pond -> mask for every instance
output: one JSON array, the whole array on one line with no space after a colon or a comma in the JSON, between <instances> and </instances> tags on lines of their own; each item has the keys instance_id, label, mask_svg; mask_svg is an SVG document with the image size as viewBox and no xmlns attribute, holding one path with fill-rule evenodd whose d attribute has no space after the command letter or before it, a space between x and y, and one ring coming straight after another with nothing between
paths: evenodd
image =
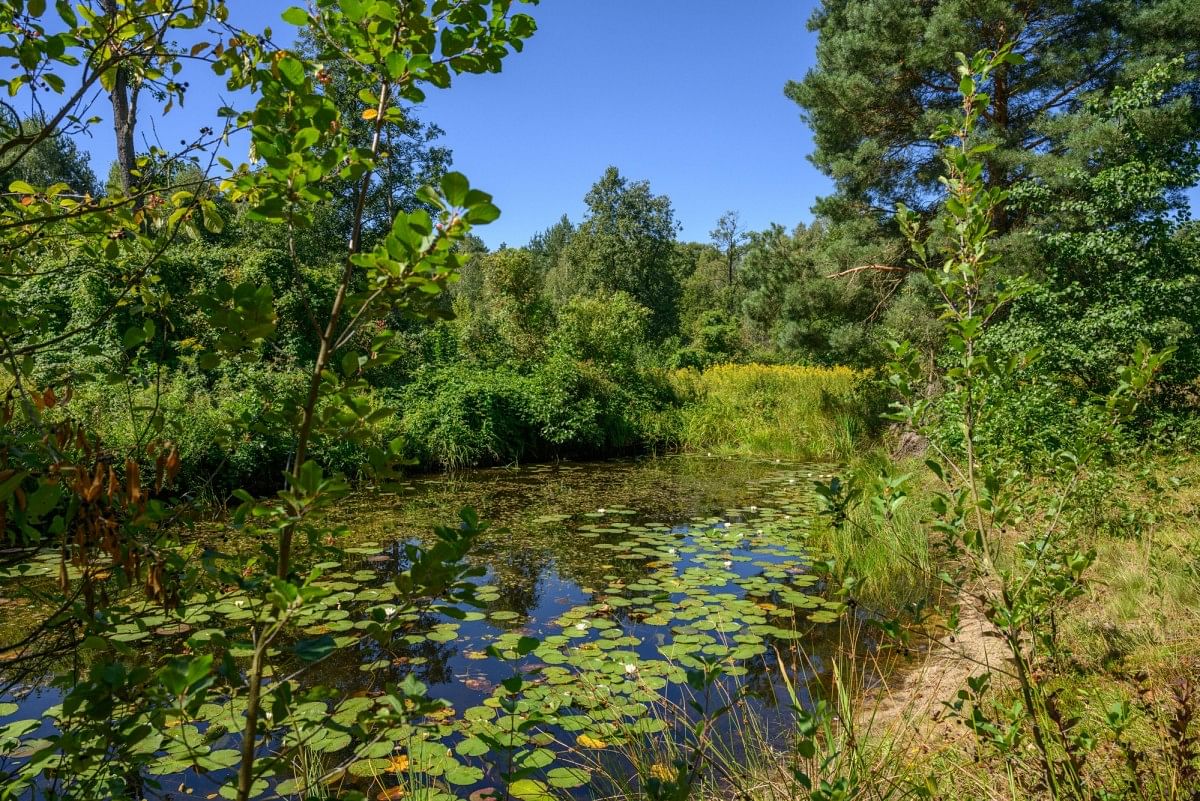
<instances>
[{"instance_id":1,"label":"pond","mask_svg":"<svg viewBox=\"0 0 1200 801\"><path fill-rule=\"evenodd\" d=\"M492 787L509 787L517 797L536 799L617 792L649 777L669 778L689 763L698 719L713 719L707 734L733 760L746 738L776 740L787 731L791 702L806 704L809 682L820 679L843 609L822 596L805 535L817 508L812 481L829 476L832 466L704 457L677 456L488 470L416 479L401 493L358 493L337 511L351 538L347 562L327 565L324 583L331 592L314 624L297 626L305 635L341 635L360 627L365 614L393 616L387 579L404 566L404 543L426 539L434 525L452 525L459 507L472 506L490 523L469 558L483 570L476 608L412 619L411 632L387 648L363 644L341 650L310 668L306 678L345 692L340 701L306 700L291 711L305 745L294 776L272 789L295 794L305 778L345 762L341 782L379 799L489 798ZM151 745L162 755L150 769L166 788L202 797L216 793L236 752L241 709L235 704L213 704ZM449 705L421 726L397 725L377 742L355 747L345 730L383 685L411 675ZM117 637L142 644L220 629L221 616L232 622L254 614L233 596L188 619L183 631L151 616L129 625ZM0 723L39 716L42 725L27 738L44 737L52 728L58 692L35 684L15 688L0 704ZM204 742L208 771L197 775L177 743L189 739ZM6 758L19 759L34 749L27 743Z\"/></svg>"}]
</instances>

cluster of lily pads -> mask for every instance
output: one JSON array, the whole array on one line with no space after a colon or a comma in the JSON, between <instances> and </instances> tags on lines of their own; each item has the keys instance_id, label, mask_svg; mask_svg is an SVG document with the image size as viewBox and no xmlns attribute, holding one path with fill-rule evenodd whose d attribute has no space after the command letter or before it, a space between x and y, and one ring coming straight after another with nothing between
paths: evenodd
<instances>
[{"instance_id":1,"label":"cluster of lily pads","mask_svg":"<svg viewBox=\"0 0 1200 801\"><path fill-rule=\"evenodd\" d=\"M390 576L396 565L394 551L368 542L346 550L346 560L319 565L324 596L302 608L294 622L294 637L278 645L277 672L287 669L289 659L314 665L294 679L296 702L277 713L278 744L323 767L314 773L341 783L365 790L382 801L504 797L546 801L593 781L584 752L614 751L639 738L672 736L691 671L717 669L726 680L737 681L768 669L779 649L790 649L844 613L841 604L823 597L804 539L813 508L808 473L780 468L750 488L760 503L672 524L645 521L634 508L600 508L576 515L546 515L527 521L592 551L600 580L579 588L589 601L561 610L553 620L529 620L520 612L502 608L498 588L484 584L475 595L480 606L442 614L396 607ZM150 774L181 779L180 788L206 795L236 761L244 707L237 698L184 711L145 739ZM171 616L142 607L116 627L111 639L123 643L157 641L164 652L192 646L267 613L239 594L217 592L191 597ZM370 742L356 741L357 723L374 715L383 684L416 675L431 684L458 682L455 702L373 732ZM12 720L21 710L15 702L0 704L0 759L20 759L36 752L62 709L53 706L36 719ZM322 684L346 691L342 700L304 699L303 684L314 672ZM273 790L281 795L305 793L306 776L279 776ZM444 666L456 657L486 668L458 679ZM20 576L44 575L55 562L50 556L23 567ZM313 659L302 650L324 637L332 656ZM397 633L386 645L365 635L383 625ZM233 644L232 657L249 655Z\"/></svg>"},{"instance_id":2,"label":"cluster of lily pads","mask_svg":"<svg viewBox=\"0 0 1200 801\"><path fill-rule=\"evenodd\" d=\"M509 660L517 683L497 682L490 693L443 724L436 739L449 747L438 753L436 771L458 772L462 760L476 759L493 779L506 772L513 798L551 799L555 789L582 786L590 780L579 751L620 749L632 739L668 735L675 727L690 670L719 666L723 677L738 678L766 666L778 648L789 648L821 626L836 621L845 608L819 594L804 536L813 510L807 486L792 472L780 472L759 488L766 505L729 509L721 516L696 518L679 525L634 521L639 513L627 508L602 508L574 516L555 514L535 518L530 525L561 528L563 536L587 541L612 569L601 585L582 588L592 602L573 606L542 627L509 610L491 610L487 620L502 631L466 648L465 657ZM382 758L356 769L367 775L387 772L388 763ZM535 626L541 630L535 644L522 648Z\"/></svg>"}]
</instances>

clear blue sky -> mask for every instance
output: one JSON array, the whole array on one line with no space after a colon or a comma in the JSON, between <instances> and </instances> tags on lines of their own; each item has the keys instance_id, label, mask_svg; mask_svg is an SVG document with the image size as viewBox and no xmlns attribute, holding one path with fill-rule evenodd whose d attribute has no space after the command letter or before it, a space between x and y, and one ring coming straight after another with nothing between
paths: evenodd
<instances>
[{"instance_id":1,"label":"clear blue sky","mask_svg":"<svg viewBox=\"0 0 1200 801\"><path fill-rule=\"evenodd\" d=\"M782 95L786 80L802 77L813 63L816 38L805 26L818 0L759 0L741 5L719 0L547 0L528 9L540 26L523 53L509 57L501 75L459 76L452 91L433 90L419 115L446 130L442 142L453 150L455 168L467 174L473 184L494 194L504 216L478 231L489 245L521 245L566 213L577 223L584 213L583 196L608 165L615 165L630 179L648 179L655 192L670 195L682 226L682 239L704 241L717 218L728 209L740 211L744 225L760 230L775 221L788 226L810 219L813 199L832 190L830 182L807 161L812 140L796 106ZM230 4L240 24L253 30L271 25L279 34L292 30L278 15L299 0L236 0ZM178 111L141 123L169 146L196 131L196 117ZM207 120L223 84L194 69L189 106ZM93 168L103 177L114 156L111 134L106 129L81 146L91 150ZM1192 190L1192 209L1200 209L1200 192ZM234 162L244 159L244 145L234 149Z\"/></svg>"},{"instance_id":2,"label":"clear blue sky","mask_svg":"<svg viewBox=\"0 0 1200 801\"><path fill-rule=\"evenodd\" d=\"M810 136L797 107L782 94L786 80L802 77L814 60L815 38L805 27L816 0L758 0L744 5L715 0L546 0L533 11L540 28L523 53L507 61L502 75L464 77L453 91L431 96L426 115L445 129L458 168L496 197L504 215L482 235L489 244L520 244L567 212L575 222L582 218L584 194L610 164L632 179L648 179L653 190L671 197L686 239L705 240L718 217L728 209L739 210L745 223L758 229L776 221L790 226L807 218L814 199L832 186L805 158L811 149Z\"/></svg>"}]
</instances>

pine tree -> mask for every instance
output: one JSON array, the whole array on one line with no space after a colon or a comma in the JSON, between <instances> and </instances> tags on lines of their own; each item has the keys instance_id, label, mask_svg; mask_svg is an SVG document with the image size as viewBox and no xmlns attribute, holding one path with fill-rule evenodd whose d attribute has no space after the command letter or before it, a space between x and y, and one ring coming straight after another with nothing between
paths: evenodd
<instances>
[{"instance_id":1,"label":"pine tree","mask_svg":"<svg viewBox=\"0 0 1200 801\"><path fill-rule=\"evenodd\" d=\"M866 214L890 217L898 201L918 210L930 210L936 197L939 150L929 136L957 102L959 88L952 78L953 54L1012 44L1026 63L999 68L989 88L993 102L981 122L984 140L997 145L986 161L986 180L992 185L1010 186L1024 179L1051 176L1086 164L1090 148L1071 146L1087 139L1080 133L1094 122L1086 104L1132 82L1149 69L1183 54L1186 58L1177 83L1170 88L1164 101L1193 132L1200 131L1200 10L1193 0L827 0L809 22L819 36L816 65L803 80L787 85L787 95L800 105L815 135L814 163L836 182L836 194L819 202L818 211L836 220ZM1021 220L1002 217L996 220L1001 231L1015 227Z\"/></svg>"}]
</instances>

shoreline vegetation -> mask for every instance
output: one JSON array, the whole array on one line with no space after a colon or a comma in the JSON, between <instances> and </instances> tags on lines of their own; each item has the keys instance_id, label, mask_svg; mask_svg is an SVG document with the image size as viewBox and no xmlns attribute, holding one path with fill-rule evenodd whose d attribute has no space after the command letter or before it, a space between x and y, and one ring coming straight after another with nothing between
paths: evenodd
<instances>
[{"instance_id":1,"label":"shoreline vegetation","mask_svg":"<svg viewBox=\"0 0 1200 801\"><path fill-rule=\"evenodd\" d=\"M752 364L714 364L709 367L635 372L624 384L605 374L603 366L581 361L570 369L590 377L586 386L573 385L575 374L554 385L555 376L449 368L421 377L403 389L396 416L378 420L355 442L319 441L313 446L343 465L350 478L365 478L371 449L393 447L413 463L406 469L425 472L553 461L560 458L591 459L642 453L691 451L808 461L843 462L867 440L873 427L868 374L848 368ZM263 437L243 442L229 437L229 415L252 413L265 417L268 411L253 408L272 402L257 393L293 383L286 375L263 378L261 386L237 393L225 388L172 386L161 392L147 390L132 402L157 405L167 417L188 419L176 442L188 485L208 488L216 505L224 505L220 492L236 475L255 477L254 482L269 488L272 474L282 474L295 432L284 426L267 428ZM132 451L139 432L122 411L127 398L79 398L90 414L92 428L115 451Z\"/></svg>"}]
</instances>

